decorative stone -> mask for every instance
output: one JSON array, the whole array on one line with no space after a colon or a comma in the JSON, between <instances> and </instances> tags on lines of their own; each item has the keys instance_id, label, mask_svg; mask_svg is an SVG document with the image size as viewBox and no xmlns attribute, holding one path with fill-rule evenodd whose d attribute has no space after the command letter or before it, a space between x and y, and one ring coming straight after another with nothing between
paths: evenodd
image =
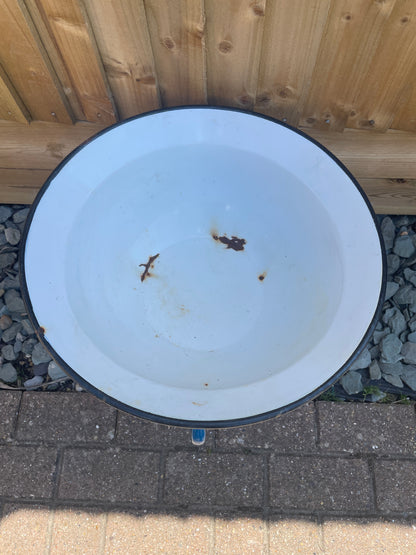
<instances>
[{"instance_id":1,"label":"decorative stone","mask_svg":"<svg viewBox=\"0 0 416 555\"><path fill-rule=\"evenodd\" d=\"M43 383L44 379L43 377L39 375L35 375L34 377L25 381L23 385L27 389L33 389L38 387Z\"/></svg>"},{"instance_id":2,"label":"decorative stone","mask_svg":"<svg viewBox=\"0 0 416 555\"><path fill-rule=\"evenodd\" d=\"M398 290L399 288L399 284L395 282L389 281L388 281L386 285L386 291L385 300L387 300L391 298Z\"/></svg>"},{"instance_id":3,"label":"decorative stone","mask_svg":"<svg viewBox=\"0 0 416 555\"><path fill-rule=\"evenodd\" d=\"M51 359L51 357L41 343L37 343L34 347L32 353L32 360L34 365L37 365L43 363L49 362Z\"/></svg>"},{"instance_id":4,"label":"decorative stone","mask_svg":"<svg viewBox=\"0 0 416 555\"><path fill-rule=\"evenodd\" d=\"M400 265L400 257L395 254L390 254L388 255L387 256L387 273L390 275L394 274L398 269Z\"/></svg>"},{"instance_id":5,"label":"decorative stone","mask_svg":"<svg viewBox=\"0 0 416 555\"><path fill-rule=\"evenodd\" d=\"M403 364L399 361L400 362L392 363L387 363L381 362L379 363L379 367L383 373L383 374L396 375L401 375L403 371Z\"/></svg>"},{"instance_id":6,"label":"decorative stone","mask_svg":"<svg viewBox=\"0 0 416 555\"><path fill-rule=\"evenodd\" d=\"M409 365L405 365L403 373L401 376L402 380L414 391L416 391L416 366Z\"/></svg>"},{"instance_id":7,"label":"decorative stone","mask_svg":"<svg viewBox=\"0 0 416 555\"><path fill-rule=\"evenodd\" d=\"M400 377L395 375L391 375L385 374L387 375L383 375L383 378L389 383L395 386L396 387L401 388L403 387L403 383Z\"/></svg>"},{"instance_id":8,"label":"decorative stone","mask_svg":"<svg viewBox=\"0 0 416 555\"><path fill-rule=\"evenodd\" d=\"M25 221L28 215L30 209L28 208L24 208L14 213L13 217L13 221L16 223L21 223Z\"/></svg>"},{"instance_id":9,"label":"decorative stone","mask_svg":"<svg viewBox=\"0 0 416 555\"><path fill-rule=\"evenodd\" d=\"M397 362L403 358L400 354L402 348L402 344L397 336L393 334L388 334L380 343L382 355L382 362L393 363Z\"/></svg>"},{"instance_id":10,"label":"decorative stone","mask_svg":"<svg viewBox=\"0 0 416 555\"><path fill-rule=\"evenodd\" d=\"M20 352L21 352L22 346L22 341L16 339L13 345L13 349L16 355L17 354Z\"/></svg>"},{"instance_id":11,"label":"decorative stone","mask_svg":"<svg viewBox=\"0 0 416 555\"><path fill-rule=\"evenodd\" d=\"M8 243L13 246L17 245L19 243L21 236L20 230L9 227L10 228L6 228L5 232L5 236Z\"/></svg>"},{"instance_id":12,"label":"decorative stone","mask_svg":"<svg viewBox=\"0 0 416 555\"><path fill-rule=\"evenodd\" d=\"M21 327L21 323L17 322L15 322L8 328L4 331L2 335L2 339L5 343L9 343L11 341L15 340L17 334L20 330L22 326Z\"/></svg>"},{"instance_id":13,"label":"decorative stone","mask_svg":"<svg viewBox=\"0 0 416 555\"><path fill-rule=\"evenodd\" d=\"M381 379L381 371L378 363L375 359L370 365L369 367L369 371L370 379L374 380L378 380Z\"/></svg>"},{"instance_id":14,"label":"decorative stone","mask_svg":"<svg viewBox=\"0 0 416 555\"><path fill-rule=\"evenodd\" d=\"M349 369L350 372L356 370L368 368L371 362L371 355L367 347L352 364Z\"/></svg>"},{"instance_id":15,"label":"decorative stone","mask_svg":"<svg viewBox=\"0 0 416 555\"><path fill-rule=\"evenodd\" d=\"M33 351L34 345L38 343L36 339L34 338L30 338L23 342L22 348L22 352L27 355L31 355L32 351Z\"/></svg>"},{"instance_id":16,"label":"decorative stone","mask_svg":"<svg viewBox=\"0 0 416 555\"><path fill-rule=\"evenodd\" d=\"M405 268L403 273L406 280L416 287L416 271L413 271L409 268Z\"/></svg>"},{"instance_id":17,"label":"decorative stone","mask_svg":"<svg viewBox=\"0 0 416 555\"><path fill-rule=\"evenodd\" d=\"M46 362L44 363L38 364L34 366L32 370L34 375L35 376L43 376L47 374L48 372L48 363Z\"/></svg>"},{"instance_id":18,"label":"decorative stone","mask_svg":"<svg viewBox=\"0 0 416 555\"><path fill-rule=\"evenodd\" d=\"M403 346L401 352L402 353L404 362L408 364L416 364L416 343L412 342L406 342Z\"/></svg>"},{"instance_id":19,"label":"decorative stone","mask_svg":"<svg viewBox=\"0 0 416 555\"><path fill-rule=\"evenodd\" d=\"M341 379L341 385L349 395L358 394L363 390L362 377L359 372L352 371L348 371Z\"/></svg>"},{"instance_id":20,"label":"decorative stone","mask_svg":"<svg viewBox=\"0 0 416 555\"><path fill-rule=\"evenodd\" d=\"M31 323L28 319L23 319L21 323L24 330L28 335L34 334L35 333L33 327Z\"/></svg>"},{"instance_id":21,"label":"decorative stone","mask_svg":"<svg viewBox=\"0 0 416 555\"><path fill-rule=\"evenodd\" d=\"M11 326L13 322L9 315L5 314L3 314L0 318L0 330L6 330Z\"/></svg>"},{"instance_id":22,"label":"decorative stone","mask_svg":"<svg viewBox=\"0 0 416 555\"><path fill-rule=\"evenodd\" d=\"M373 334L373 341L375 345L378 345L383 338L387 336L390 332L391 331L387 328L381 331L375 331Z\"/></svg>"},{"instance_id":23,"label":"decorative stone","mask_svg":"<svg viewBox=\"0 0 416 555\"><path fill-rule=\"evenodd\" d=\"M416 332L414 332L410 333L407 337L407 340L410 342L416 343Z\"/></svg>"},{"instance_id":24,"label":"decorative stone","mask_svg":"<svg viewBox=\"0 0 416 555\"><path fill-rule=\"evenodd\" d=\"M407 329L407 326L406 321L402 313L401 313L397 308L395 314L391 317L389 321L389 325L391 330L394 334L398 335Z\"/></svg>"},{"instance_id":25,"label":"decorative stone","mask_svg":"<svg viewBox=\"0 0 416 555\"><path fill-rule=\"evenodd\" d=\"M3 270L10 266L15 262L16 258L16 254L12 252L8 252L10 253L4 253L0 254L0 270Z\"/></svg>"},{"instance_id":26,"label":"decorative stone","mask_svg":"<svg viewBox=\"0 0 416 555\"><path fill-rule=\"evenodd\" d=\"M48 373L51 379L53 380L57 380L63 378L68 378L68 375L63 371L61 367L57 365L53 360L49 364L48 369Z\"/></svg>"},{"instance_id":27,"label":"decorative stone","mask_svg":"<svg viewBox=\"0 0 416 555\"><path fill-rule=\"evenodd\" d=\"M23 301L18 292L13 289L7 290L4 296L6 304L10 312L22 313L26 312Z\"/></svg>"},{"instance_id":28,"label":"decorative stone","mask_svg":"<svg viewBox=\"0 0 416 555\"><path fill-rule=\"evenodd\" d=\"M381 231L383 238L386 250L392 249L393 247L395 237L396 233L396 229L394 224L391 218L387 216L382 220L381 225Z\"/></svg>"},{"instance_id":29,"label":"decorative stone","mask_svg":"<svg viewBox=\"0 0 416 555\"><path fill-rule=\"evenodd\" d=\"M12 214L12 209L6 206L2 205L0 207L0 223L4 223L5 222L9 219Z\"/></svg>"},{"instance_id":30,"label":"decorative stone","mask_svg":"<svg viewBox=\"0 0 416 555\"><path fill-rule=\"evenodd\" d=\"M5 360L12 361L16 359L17 357L16 353L14 351L13 345L9 344L9 345L4 346L1 350L2 355Z\"/></svg>"},{"instance_id":31,"label":"decorative stone","mask_svg":"<svg viewBox=\"0 0 416 555\"><path fill-rule=\"evenodd\" d=\"M416 302L416 289L411 285L405 285L400 288L398 292L393 296L395 302L402 305L409 304Z\"/></svg>"},{"instance_id":32,"label":"decorative stone","mask_svg":"<svg viewBox=\"0 0 416 555\"><path fill-rule=\"evenodd\" d=\"M416 250L412 240L410 236L406 234L407 235L399 235L396 239L393 250L394 253L403 258L410 258L414 254Z\"/></svg>"},{"instance_id":33,"label":"decorative stone","mask_svg":"<svg viewBox=\"0 0 416 555\"><path fill-rule=\"evenodd\" d=\"M18 376L17 375L16 369L14 367L11 363L5 363L0 369L0 380L6 383L12 383L16 381Z\"/></svg>"}]
</instances>

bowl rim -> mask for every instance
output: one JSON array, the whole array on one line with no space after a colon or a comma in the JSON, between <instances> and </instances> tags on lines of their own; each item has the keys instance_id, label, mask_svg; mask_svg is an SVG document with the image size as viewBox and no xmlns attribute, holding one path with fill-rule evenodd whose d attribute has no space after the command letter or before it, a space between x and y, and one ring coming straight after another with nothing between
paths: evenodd
<instances>
[{"instance_id":1,"label":"bowl rim","mask_svg":"<svg viewBox=\"0 0 416 555\"><path fill-rule=\"evenodd\" d=\"M30 208L23 232L19 250L19 269L22 297L30 320L34 328L38 339L59 366L85 390L117 409L152 422L178 427L193 428L204 428L208 429L238 427L256 423L284 414L316 398L334 384L349 368L360 355L373 333L381 315L385 295L387 280L387 267L385 247L377 217L371 203L357 180L343 163L330 151L318 141L303 131L294 127L286 122L260 113L250 112L237 108L224 106L206 105L187 105L175 107L162 108L145 112L115 123L98 132L83 142L73 150L61 161L51 173L39 191ZM345 363L327 380L306 395L291 403L263 413L234 419L210 421L190 420L164 416L144 411L124 403L116 398L100 390L85 379L64 361L44 336L44 331L37 319L31 301L26 277L25 258L27 239L35 212L45 193L53 180L67 163L79 152L89 144L99 137L126 123L156 114L190 109L213 110L234 112L266 120L278 124L299 135L313 144L329 156L349 178L360 194L371 216L379 239L382 269L380 292L376 309L368 327L357 347Z\"/></svg>"}]
</instances>

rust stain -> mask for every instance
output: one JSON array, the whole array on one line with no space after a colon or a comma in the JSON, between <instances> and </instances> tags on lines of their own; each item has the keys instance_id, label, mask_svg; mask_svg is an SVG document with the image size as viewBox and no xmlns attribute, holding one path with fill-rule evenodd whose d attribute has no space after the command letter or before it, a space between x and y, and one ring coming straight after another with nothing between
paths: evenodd
<instances>
[{"instance_id":1,"label":"rust stain","mask_svg":"<svg viewBox=\"0 0 416 555\"><path fill-rule=\"evenodd\" d=\"M244 245L246 244L246 240L242 238L239 238L235 236L231 236L229 239L226 235L220 236L216 233L212 233L212 237L215 241L219 241L223 244L227 245L227 249L232 249L236 251L240 251L244 250Z\"/></svg>"},{"instance_id":2,"label":"rust stain","mask_svg":"<svg viewBox=\"0 0 416 555\"><path fill-rule=\"evenodd\" d=\"M43 335L47 332L46 331L45 327L41 326L39 326L38 331L38 333Z\"/></svg>"},{"instance_id":3,"label":"rust stain","mask_svg":"<svg viewBox=\"0 0 416 555\"><path fill-rule=\"evenodd\" d=\"M259 281L263 281L265 278L267 274L266 270L265 272L264 272L258 276Z\"/></svg>"},{"instance_id":4,"label":"rust stain","mask_svg":"<svg viewBox=\"0 0 416 555\"><path fill-rule=\"evenodd\" d=\"M139 268L143 266L145 268L142 274L141 275L141 279L142 283L149 275L150 278L152 274L149 273L149 269L154 267L153 262L159 257L159 253L153 256L150 256L148 262L144 264L139 264Z\"/></svg>"},{"instance_id":5,"label":"rust stain","mask_svg":"<svg viewBox=\"0 0 416 555\"><path fill-rule=\"evenodd\" d=\"M208 387L209 384L208 383L204 383L204 387Z\"/></svg>"},{"instance_id":6,"label":"rust stain","mask_svg":"<svg viewBox=\"0 0 416 555\"><path fill-rule=\"evenodd\" d=\"M196 402L192 402L193 405L198 406L200 407L205 405L207 404L206 402L200 403Z\"/></svg>"}]
</instances>

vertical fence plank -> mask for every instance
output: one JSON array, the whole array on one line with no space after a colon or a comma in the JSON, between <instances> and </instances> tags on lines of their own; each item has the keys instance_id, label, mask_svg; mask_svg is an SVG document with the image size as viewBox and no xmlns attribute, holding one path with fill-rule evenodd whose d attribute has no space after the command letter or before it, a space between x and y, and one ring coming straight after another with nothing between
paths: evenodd
<instances>
[{"instance_id":1,"label":"vertical fence plank","mask_svg":"<svg viewBox=\"0 0 416 555\"><path fill-rule=\"evenodd\" d=\"M66 123L72 122L60 93L57 88L22 12L16 0L5 0L0 5L0 27L2 35L0 42L0 58L5 72L20 98L34 120L51 121Z\"/></svg>"},{"instance_id":2,"label":"vertical fence plank","mask_svg":"<svg viewBox=\"0 0 416 555\"><path fill-rule=\"evenodd\" d=\"M409 2L405 1L387 0L375 2L371 0L346 0L341 3L333 2L317 62L310 93L301 122L304 126L341 131L345 127L385 130L389 127L403 91L406 85L406 78L411 67L416 35L416 22L400 21L407 12L405 5L410 8ZM416 12L416 6L413 2L412 13Z\"/></svg>"},{"instance_id":3,"label":"vertical fence plank","mask_svg":"<svg viewBox=\"0 0 416 555\"><path fill-rule=\"evenodd\" d=\"M86 120L90 121L110 124L116 121L115 112L105 80L104 73L89 25L86 16L77 0L36 0L37 6L51 37L55 42L69 75L72 85L78 97Z\"/></svg>"},{"instance_id":4,"label":"vertical fence plank","mask_svg":"<svg viewBox=\"0 0 416 555\"><path fill-rule=\"evenodd\" d=\"M148 111L159 107L159 98L153 58L147 26L146 17L142 0L113 0L104 2L100 0L84 0L85 5L92 25L104 66L115 100L121 118L126 118L142 112Z\"/></svg>"},{"instance_id":5,"label":"vertical fence plank","mask_svg":"<svg viewBox=\"0 0 416 555\"><path fill-rule=\"evenodd\" d=\"M28 123L30 118L27 110L13 86L1 65L0 66L0 119L5 120L9 120L24 123Z\"/></svg>"},{"instance_id":6,"label":"vertical fence plank","mask_svg":"<svg viewBox=\"0 0 416 555\"><path fill-rule=\"evenodd\" d=\"M164 106L174 106L190 104L206 104L205 53L204 49L205 35L205 20L202 0L145 0L145 5L162 102Z\"/></svg>"},{"instance_id":7,"label":"vertical fence plank","mask_svg":"<svg viewBox=\"0 0 416 555\"><path fill-rule=\"evenodd\" d=\"M327 17L330 0L269 0L266 5L266 17L256 102L254 110L281 119L296 126L299 121L300 115L308 92L311 75L313 71L323 30Z\"/></svg>"},{"instance_id":8,"label":"vertical fence plank","mask_svg":"<svg viewBox=\"0 0 416 555\"><path fill-rule=\"evenodd\" d=\"M212 104L219 104L248 109L253 109L256 94L265 12L265 0L259 0L255 3L251 0L231 0L227 2L218 2L214 0L205 0L207 61L207 82L208 102Z\"/></svg>"}]
</instances>

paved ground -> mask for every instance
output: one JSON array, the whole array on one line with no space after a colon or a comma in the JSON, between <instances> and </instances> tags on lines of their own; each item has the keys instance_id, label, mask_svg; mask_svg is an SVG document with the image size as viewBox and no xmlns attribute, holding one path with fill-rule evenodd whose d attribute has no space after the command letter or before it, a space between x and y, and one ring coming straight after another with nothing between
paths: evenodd
<instances>
[{"instance_id":1,"label":"paved ground","mask_svg":"<svg viewBox=\"0 0 416 555\"><path fill-rule=\"evenodd\" d=\"M188 430L177 430L139 421L108 406L86 393L2 392L0 398L0 554L89 554L216 553L220 554L305 553L416 553L416 469L415 414L413 406L316 402L270 422L241 429L211 432L203 449L192 447Z\"/></svg>"}]
</instances>

